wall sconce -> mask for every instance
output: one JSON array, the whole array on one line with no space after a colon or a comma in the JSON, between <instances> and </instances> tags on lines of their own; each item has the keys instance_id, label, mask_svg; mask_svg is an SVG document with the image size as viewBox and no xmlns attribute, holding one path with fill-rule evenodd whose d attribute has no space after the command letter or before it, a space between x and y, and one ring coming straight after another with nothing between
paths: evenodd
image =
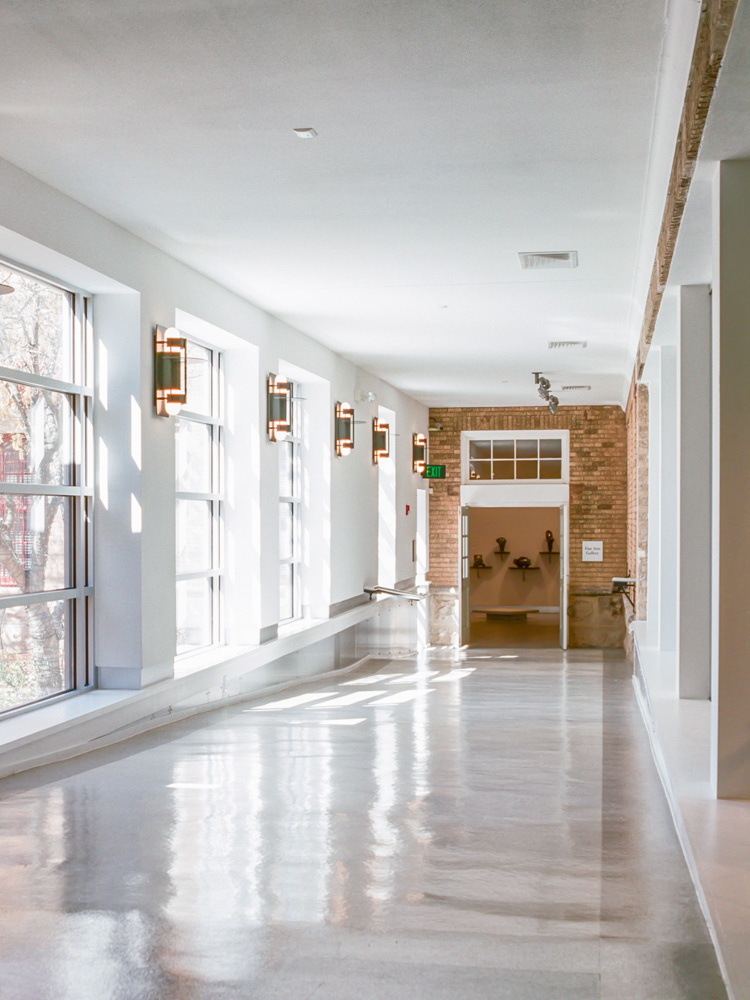
<instances>
[{"instance_id":1,"label":"wall sconce","mask_svg":"<svg viewBox=\"0 0 750 1000\"><path fill-rule=\"evenodd\" d=\"M292 388L291 383L281 380L274 374L269 374L267 381L267 430L268 438L272 441L282 441L291 430L291 396Z\"/></svg>"},{"instance_id":2,"label":"wall sconce","mask_svg":"<svg viewBox=\"0 0 750 1000\"><path fill-rule=\"evenodd\" d=\"M157 415L165 417L178 415L182 405L187 403L187 341L175 327L165 328L157 325L154 341L154 376L155 406Z\"/></svg>"},{"instance_id":3,"label":"wall sconce","mask_svg":"<svg viewBox=\"0 0 750 1000\"><path fill-rule=\"evenodd\" d=\"M390 433L388 424L380 421L378 418L374 418L372 439L373 449L373 463L378 464L381 459L389 457L390 451Z\"/></svg>"},{"instance_id":4,"label":"wall sconce","mask_svg":"<svg viewBox=\"0 0 750 1000\"><path fill-rule=\"evenodd\" d=\"M335 409L335 446L336 454L340 456L347 456L354 449L354 409L348 402L337 402Z\"/></svg>"},{"instance_id":5,"label":"wall sconce","mask_svg":"<svg viewBox=\"0 0 750 1000\"><path fill-rule=\"evenodd\" d=\"M413 472L422 475L426 467L426 435L421 433L415 433L413 436Z\"/></svg>"},{"instance_id":6,"label":"wall sconce","mask_svg":"<svg viewBox=\"0 0 750 1000\"><path fill-rule=\"evenodd\" d=\"M0 295L4 295L11 294L15 291L14 287L8 284L0 283Z\"/></svg>"}]
</instances>

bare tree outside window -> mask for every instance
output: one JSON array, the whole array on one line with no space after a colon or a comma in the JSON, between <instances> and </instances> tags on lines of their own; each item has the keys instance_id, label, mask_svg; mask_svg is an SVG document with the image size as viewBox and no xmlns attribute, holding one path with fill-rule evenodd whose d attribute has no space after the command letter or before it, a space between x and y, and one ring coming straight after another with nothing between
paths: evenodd
<instances>
[{"instance_id":1,"label":"bare tree outside window","mask_svg":"<svg viewBox=\"0 0 750 1000\"><path fill-rule=\"evenodd\" d=\"M75 388L73 295L27 274L0 268L0 281L13 286L14 293L0 297L0 711L70 689L73 683L69 636L71 609L67 592L75 586L71 539L76 518L75 486L81 475L74 464L76 393L62 388Z\"/></svg>"}]
</instances>

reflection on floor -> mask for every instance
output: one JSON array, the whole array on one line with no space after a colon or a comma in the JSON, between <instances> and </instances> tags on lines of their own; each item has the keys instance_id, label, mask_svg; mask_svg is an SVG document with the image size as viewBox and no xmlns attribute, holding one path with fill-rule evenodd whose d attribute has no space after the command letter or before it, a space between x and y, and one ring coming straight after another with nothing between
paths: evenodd
<instances>
[{"instance_id":1,"label":"reflection on floor","mask_svg":"<svg viewBox=\"0 0 750 1000\"><path fill-rule=\"evenodd\" d=\"M726 995L637 712L626 664L598 652L470 653L372 664L352 674L181 723L65 764L50 766L0 782L0 992L4 1000L420 1000L720 1000Z\"/></svg>"},{"instance_id":2,"label":"reflection on floor","mask_svg":"<svg viewBox=\"0 0 750 1000\"><path fill-rule=\"evenodd\" d=\"M488 621L485 614L473 612L470 619L471 646L494 649L560 649L559 618L558 613L530 613L525 621Z\"/></svg>"}]
</instances>

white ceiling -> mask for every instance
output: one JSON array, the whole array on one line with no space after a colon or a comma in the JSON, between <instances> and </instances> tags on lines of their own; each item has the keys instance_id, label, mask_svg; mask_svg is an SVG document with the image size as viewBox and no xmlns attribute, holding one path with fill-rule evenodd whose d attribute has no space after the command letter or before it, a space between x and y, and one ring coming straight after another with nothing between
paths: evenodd
<instances>
[{"instance_id":1,"label":"white ceiling","mask_svg":"<svg viewBox=\"0 0 750 1000\"><path fill-rule=\"evenodd\" d=\"M694 0L377 0L7 0L0 37L0 155L216 279L429 404L513 405L538 403L530 371L550 372L554 384L591 383L591 393L561 395L562 402L622 402L633 367L632 329L639 324L636 278L666 7ZM517 251L573 250L580 254L575 271L521 272ZM550 339L587 340L586 350L548 351ZM313 125L319 138L300 141L291 129Z\"/></svg>"}]
</instances>

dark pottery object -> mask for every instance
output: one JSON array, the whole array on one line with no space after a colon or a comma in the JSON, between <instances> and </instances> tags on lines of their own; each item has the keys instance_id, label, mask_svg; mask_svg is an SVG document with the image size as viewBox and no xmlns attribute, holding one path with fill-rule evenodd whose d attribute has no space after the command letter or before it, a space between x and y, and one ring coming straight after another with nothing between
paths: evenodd
<instances>
[{"instance_id":1,"label":"dark pottery object","mask_svg":"<svg viewBox=\"0 0 750 1000\"><path fill-rule=\"evenodd\" d=\"M551 530L547 530L545 533L546 543L547 541L548 551L551 553L553 550L555 538Z\"/></svg>"},{"instance_id":2,"label":"dark pottery object","mask_svg":"<svg viewBox=\"0 0 750 1000\"><path fill-rule=\"evenodd\" d=\"M531 567L531 561L528 557L522 556L513 560L514 565L519 569L527 569Z\"/></svg>"},{"instance_id":3,"label":"dark pottery object","mask_svg":"<svg viewBox=\"0 0 750 1000\"><path fill-rule=\"evenodd\" d=\"M472 568L488 568L484 562L482 555L476 555L475 553Z\"/></svg>"},{"instance_id":4,"label":"dark pottery object","mask_svg":"<svg viewBox=\"0 0 750 1000\"><path fill-rule=\"evenodd\" d=\"M498 549L501 554L505 552L505 549L507 542L506 538L502 537L498 537L496 540L498 547Z\"/></svg>"}]
</instances>

